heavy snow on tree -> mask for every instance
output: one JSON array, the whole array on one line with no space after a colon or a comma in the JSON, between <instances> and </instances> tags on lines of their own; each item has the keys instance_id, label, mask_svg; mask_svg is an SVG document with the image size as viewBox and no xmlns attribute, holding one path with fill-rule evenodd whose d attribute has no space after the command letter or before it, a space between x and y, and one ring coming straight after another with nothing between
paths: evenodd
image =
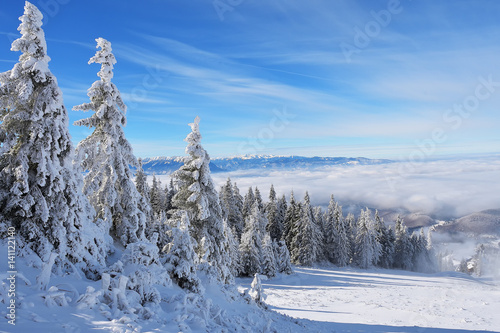
<instances>
[{"instance_id":1,"label":"heavy snow on tree","mask_svg":"<svg viewBox=\"0 0 500 333\"><path fill-rule=\"evenodd\" d=\"M242 275L248 276L252 276L257 273L260 273L261 269L262 240L259 225L263 217L256 201L255 201L250 214L246 219L245 228L241 238L240 246L239 247L242 269Z\"/></svg>"},{"instance_id":2,"label":"heavy snow on tree","mask_svg":"<svg viewBox=\"0 0 500 333\"><path fill-rule=\"evenodd\" d=\"M115 58L111 51L111 43L103 38L96 39L98 52L89 60L89 64L96 63L102 65L98 75L101 79L94 82L87 92L91 102L72 107L76 110L87 111L92 110L96 113L88 118L77 121L75 125L94 128L93 133L79 143L76 150L83 169L88 172L84 179L84 191L97 213L97 217L103 219L106 223L111 235L120 242L123 246L144 239L144 231L146 223L146 214L139 209L141 197L134 184L130 165L137 166L137 161L133 153L132 148L125 136L123 128L126 124L126 107L117 88L111 81L113 77L113 66L116 62Z\"/></svg>"},{"instance_id":3,"label":"heavy snow on tree","mask_svg":"<svg viewBox=\"0 0 500 333\"><path fill-rule=\"evenodd\" d=\"M192 235L198 244L196 252L200 260L201 269L206 269L210 277L214 277L222 283L232 283L233 277L229 268L231 264L228 241L224 235L224 228L219 198L212 180L209 167L210 157L201 144L201 135L199 129L200 118L196 117L193 123L189 124L192 131L185 139L188 143L186 150L187 155L182 166L172 174L175 183L178 190L172 199L173 208L187 211L191 224Z\"/></svg>"},{"instance_id":4,"label":"heavy snow on tree","mask_svg":"<svg viewBox=\"0 0 500 333\"><path fill-rule=\"evenodd\" d=\"M44 33L42 29L42 14L33 4L26 2L19 30L22 36L13 42L11 50L22 52L18 63L14 65L13 69L0 74L0 234L4 235L8 227L14 227L19 236L19 246L26 251L32 250L44 261L48 260L52 252L57 253L58 263L71 262L91 275L98 275L99 267L105 264L104 260L106 255L105 236L99 226L93 223L93 211L87 200L82 194L82 177L78 169L73 166L74 151L68 129L68 116L57 81L48 67L49 60Z\"/></svg>"}]
</instances>

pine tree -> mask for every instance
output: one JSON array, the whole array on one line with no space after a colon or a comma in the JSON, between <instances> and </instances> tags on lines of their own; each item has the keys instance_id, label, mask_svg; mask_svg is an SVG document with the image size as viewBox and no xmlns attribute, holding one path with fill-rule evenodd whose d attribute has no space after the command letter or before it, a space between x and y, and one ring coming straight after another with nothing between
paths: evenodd
<instances>
[{"instance_id":1,"label":"pine tree","mask_svg":"<svg viewBox=\"0 0 500 333\"><path fill-rule=\"evenodd\" d=\"M285 222L285 217L287 209L287 203L285 195L283 194L281 198L279 198L277 202L276 223L277 225L281 226L281 232L279 238L276 240L279 241L284 240L285 234L284 236Z\"/></svg>"},{"instance_id":2,"label":"pine tree","mask_svg":"<svg viewBox=\"0 0 500 333\"><path fill-rule=\"evenodd\" d=\"M350 263L351 253L350 231L348 219L343 218L342 208L337 202L334 209L335 225L337 230L338 244L336 255L336 264L340 267L346 266Z\"/></svg>"},{"instance_id":3,"label":"pine tree","mask_svg":"<svg viewBox=\"0 0 500 333\"><path fill-rule=\"evenodd\" d=\"M288 274L292 274L293 272L291 264L291 260L289 251L286 245L284 240L281 240L277 245L278 250L277 251L277 258L276 260L279 272L282 273Z\"/></svg>"},{"instance_id":4,"label":"pine tree","mask_svg":"<svg viewBox=\"0 0 500 333\"><path fill-rule=\"evenodd\" d=\"M412 266L413 250L409 235L407 229L401 216L398 216L395 225L395 232L396 240L395 238L394 257L394 267L407 270L411 269Z\"/></svg>"},{"instance_id":5,"label":"pine tree","mask_svg":"<svg viewBox=\"0 0 500 333\"><path fill-rule=\"evenodd\" d=\"M292 252L294 248L293 244L293 240L295 236L296 224L300 217L300 205L295 201L293 190L292 191L290 197L289 203L286 210L285 214L284 223L283 238L285 241L288 249Z\"/></svg>"},{"instance_id":6,"label":"pine tree","mask_svg":"<svg viewBox=\"0 0 500 333\"><path fill-rule=\"evenodd\" d=\"M325 224L324 217L325 215L321 207L322 206L316 206L312 208L313 212L313 221L315 222L318 233L317 238L318 238L317 253L317 261L321 261L326 260L326 254L325 243L326 237L325 239L324 224Z\"/></svg>"},{"instance_id":7,"label":"pine tree","mask_svg":"<svg viewBox=\"0 0 500 333\"><path fill-rule=\"evenodd\" d=\"M345 219L345 224L348 228L348 237L350 246L350 258L349 262L352 263L355 261L356 243L356 237L357 229L356 220L353 214L352 213L348 213Z\"/></svg>"},{"instance_id":8,"label":"pine tree","mask_svg":"<svg viewBox=\"0 0 500 333\"><path fill-rule=\"evenodd\" d=\"M241 242L239 247L242 269L242 275L247 276L252 276L257 273L260 273L261 256L262 248L262 241L259 226L262 215L257 203L254 203L251 213L246 219L245 228L241 238Z\"/></svg>"},{"instance_id":9,"label":"pine tree","mask_svg":"<svg viewBox=\"0 0 500 333\"><path fill-rule=\"evenodd\" d=\"M264 207L262 199L262 197L258 188L256 187L255 186L254 197L258 204L258 206L261 211L264 211Z\"/></svg>"},{"instance_id":10,"label":"pine tree","mask_svg":"<svg viewBox=\"0 0 500 333\"><path fill-rule=\"evenodd\" d=\"M177 171L172 174L178 190L172 200L173 208L187 211L191 224L191 232L198 245L196 252L200 260L201 268L217 281L228 284L233 282L233 276L230 271L231 259L229 253L229 244L224 235L224 228L219 198L214 186L209 167L210 157L201 144L201 135L199 131L199 117L196 117L193 123L189 124L192 131L185 139L188 143L186 150L187 156L184 160L184 164Z\"/></svg>"},{"instance_id":11,"label":"pine tree","mask_svg":"<svg viewBox=\"0 0 500 333\"><path fill-rule=\"evenodd\" d=\"M300 217L295 225L294 235L295 235L292 241L292 245L291 258L293 263L300 265L309 266L317 261L318 248L318 239L320 235L314 221L308 193L306 192L303 204L301 204Z\"/></svg>"},{"instance_id":12,"label":"pine tree","mask_svg":"<svg viewBox=\"0 0 500 333\"><path fill-rule=\"evenodd\" d=\"M79 143L76 150L83 169L88 172L84 179L84 191L97 213L97 217L104 220L111 235L121 242L123 246L143 239L146 220L146 216L139 208L141 197L132 180L130 165L137 165L137 161L134 155L130 144L125 137L122 127L126 125L126 107L117 88L111 81L113 74L113 66L117 61L112 53L110 42L102 38L97 38L97 47L102 49L97 51L95 56L90 59L89 64L96 63L101 65L101 69L98 73L100 80L94 82L88 92L91 101L74 107L75 110L87 111L91 110L96 111L91 117L75 122L75 125L84 126L95 129L92 134Z\"/></svg>"},{"instance_id":13,"label":"pine tree","mask_svg":"<svg viewBox=\"0 0 500 333\"><path fill-rule=\"evenodd\" d=\"M136 171L135 180L135 184L137 190L141 196L138 206L140 211L142 211L146 216L146 225L145 234L148 239L152 239L155 227L155 221L151 207L150 202L150 198L149 193L150 189L147 183L147 177L143 169L142 163L142 159L138 158L138 166Z\"/></svg>"},{"instance_id":14,"label":"pine tree","mask_svg":"<svg viewBox=\"0 0 500 333\"><path fill-rule=\"evenodd\" d=\"M376 238L381 247L381 250L377 265L384 268L390 268L392 264L394 248L394 243L389 240L389 231L385 224L383 218L379 217L378 209L375 213L375 228Z\"/></svg>"},{"instance_id":15,"label":"pine tree","mask_svg":"<svg viewBox=\"0 0 500 333\"><path fill-rule=\"evenodd\" d=\"M267 231L269 232L272 240L278 241L281 239L283 230L282 220L278 217L278 203L276 199L276 193L272 184L271 187L269 197L269 201L267 204L265 209L268 221Z\"/></svg>"},{"instance_id":16,"label":"pine tree","mask_svg":"<svg viewBox=\"0 0 500 333\"><path fill-rule=\"evenodd\" d=\"M266 233L263 239L262 246L262 259L261 268L262 266L261 273L269 277L273 277L277 274L276 270L277 266L275 259L275 255L273 247L273 243L269 234L270 233Z\"/></svg>"},{"instance_id":17,"label":"pine tree","mask_svg":"<svg viewBox=\"0 0 500 333\"><path fill-rule=\"evenodd\" d=\"M226 221L224 221L224 230L225 236L228 241L229 245L229 252L231 259L231 264L230 268L231 272L235 277L241 275L242 269L241 259L239 249L239 242L236 238L236 234Z\"/></svg>"},{"instance_id":18,"label":"pine tree","mask_svg":"<svg viewBox=\"0 0 500 333\"><path fill-rule=\"evenodd\" d=\"M235 236L238 242L243 231L243 217L241 212L236 202L235 196L233 192L233 187L229 178L226 183L226 184L221 187L220 195L221 207L223 212L223 216L227 219L228 224L231 229L235 230Z\"/></svg>"},{"instance_id":19,"label":"pine tree","mask_svg":"<svg viewBox=\"0 0 500 333\"><path fill-rule=\"evenodd\" d=\"M332 263L337 264L339 263L337 250L338 251L340 246L339 241L338 229L336 217L336 208L337 204L334 199L334 195L331 195L329 205L326 213L324 219L324 238L326 259Z\"/></svg>"},{"instance_id":20,"label":"pine tree","mask_svg":"<svg viewBox=\"0 0 500 333\"><path fill-rule=\"evenodd\" d=\"M235 223L238 225L235 225L236 234L235 235L238 241L241 239L241 235L243 231L245 225L245 221L243 213L244 201L243 197L241 195L236 183L234 183L232 187L232 191L235 205L236 212Z\"/></svg>"},{"instance_id":21,"label":"pine tree","mask_svg":"<svg viewBox=\"0 0 500 333\"><path fill-rule=\"evenodd\" d=\"M255 201L255 197L253 191L251 187L249 187L248 191L244 198L242 212L244 220L252 213L252 208Z\"/></svg>"},{"instance_id":22,"label":"pine tree","mask_svg":"<svg viewBox=\"0 0 500 333\"><path fill-rule=\"evenodd\" d=\"M372 265L374 251L372 242L371 235L369 228L369 221L368 210L362 210L357 223L357 229L355 243L355 260L358 266L365 269Z\"/></svg>"},{"instance_id":23,"label":"pine tree","mask_svg":"<svg viewBox=\"0 0 500 333\"><path fill-rule=\"evenodd\" d=\"M162 249L165 254L165 261L167 269L172 277L181 288L188 289L193 292L201 292L203 288L196 272L196 266L198 258L194 250L197 242L190 236L189 229L189 219L186 211L177 211L172 217L169 223L175 225L169 232L169 236L172 240Z\"/></svg>"},{"instance_id":24,"label":"pine tree","mask_svg":"<svg viewBox=\"0 0 500 333\"><path fill-rule=\"evenodd\" d=\"M165 196L165 192L162 188L161 180L157 179L155 175L153 175L152 186L151 186L149 195L150 199L152 212L157 220L162 214L166 212L165 202L166 200Z\"/></svg>"},{"instance_id":25,"label":"pine tree","mask_svg":"<svg viewBox=\"0 0 500 333\"><path fill-rule=\"evenodd\" d=\"M97 225L92 222L94 213L87 200L81 193L83 185L80 170L73 166L74 150L68 130L68 116L57 81L48 68L49 59L42 24L42 14L33 4L26 2L19 30L22 36L13 42L11 50L23 52L13 69L0 74L0 235L5 236L8 227L14 227L19 236L17 245L24 253L33 251L46 263L53 252L57 254L56 266L62 269L62 265L69 262L83 269L89 277L96 277L105 262L108 241L99 220Z\"/></svg>"}]
</instances>

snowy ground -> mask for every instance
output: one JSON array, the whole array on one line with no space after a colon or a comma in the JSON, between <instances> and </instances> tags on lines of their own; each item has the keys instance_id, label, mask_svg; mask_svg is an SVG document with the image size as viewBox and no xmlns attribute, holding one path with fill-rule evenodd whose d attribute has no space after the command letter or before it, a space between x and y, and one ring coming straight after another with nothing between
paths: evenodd
<instances>
[{"instance_id":1,"label":"snowy ground","mask_svg":"<svg viewBox=\"0 0 500 333\"><path fill-rule=\"evenodd\" d=\"M464 274L451 272L432 275L393 270L324 269L314 268L295 268L297 274L290 276L283 276L263 282L264 291L267 296L266 302L271 309L293 317L310 319L311 332L428 332L449 333L479 331L500 332L500 284L484 279L476 279ZM243 287L250 283L250 279L239 279Z\"/></svg>"}]
</instances>

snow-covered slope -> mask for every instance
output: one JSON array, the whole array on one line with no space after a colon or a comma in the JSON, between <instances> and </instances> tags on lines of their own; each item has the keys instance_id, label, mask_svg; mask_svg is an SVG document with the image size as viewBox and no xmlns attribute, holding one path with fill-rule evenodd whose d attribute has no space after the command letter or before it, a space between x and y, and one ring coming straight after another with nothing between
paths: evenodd
<instances>
[{"instance_id":1,"label":"snow-covered slope","mask_svg":"<svg viewBox=\"0 0 500 333\"><path fill-rule=\"evenodd\" d=\"M431 332L444 333L473 332L498 332L500 328L500 286L489 281L477 279L461 273L447 272L429 275L397 270L363 270L348 268L305 268L295 267L296 275L284 276L263 282L264 292L267 296L266 303L271 309L290 316L312 320L310 332ZM249 283L249 279L240 279L244 287Z\"/></svg>"},{"instance_id":2,"label":"snow-covered slope","mask_svg":"<svg viewBox=\"0 0 500 333\"><path fill-rule=\"evenodd\" d=\"M312 157L290 156L254 155L249 156L222 158L215 158L211 159L210 167L212 172L223 172L240 170L261 169L293 169L312 168L335 165L362 165L381 164L393 162L391 160L381 159L371 159L360 157L356 158L338 157ZM143 168L146 173L168 174L178 169L182 164L182 157L155 157L153 158L147 158L143 159Z\"/></svg>"}]
</instances>

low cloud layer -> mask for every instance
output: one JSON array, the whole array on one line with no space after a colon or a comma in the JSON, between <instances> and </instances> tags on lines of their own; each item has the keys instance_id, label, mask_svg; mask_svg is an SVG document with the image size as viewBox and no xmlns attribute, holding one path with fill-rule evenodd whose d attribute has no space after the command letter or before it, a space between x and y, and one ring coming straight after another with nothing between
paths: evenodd
<instances>
[{"instance_id":1,"label":"low cloud layer","mask_svg":"<svg viewBox=\"0 0 500 333\"><path fill-rule=\"evenodd\" d=\"M277 192L288 197L292 188L297 198L302 199L307 190L313 203L322 205L327 204L330 194L334 194L337 200L344 204L357 203L371 207L382 209L404 208L412 212L427 214L440 218L459 217L473 212L500 207L500 156L479 159L443 160L412 164L398 163L379 165L335 166L311 170L250 170L213 174L213 178L219 188L228 178L237 183L243 196L250 186L258 186L263 196L267 197L270 186L273 184Z\"/></svg>"}]
</instances>

